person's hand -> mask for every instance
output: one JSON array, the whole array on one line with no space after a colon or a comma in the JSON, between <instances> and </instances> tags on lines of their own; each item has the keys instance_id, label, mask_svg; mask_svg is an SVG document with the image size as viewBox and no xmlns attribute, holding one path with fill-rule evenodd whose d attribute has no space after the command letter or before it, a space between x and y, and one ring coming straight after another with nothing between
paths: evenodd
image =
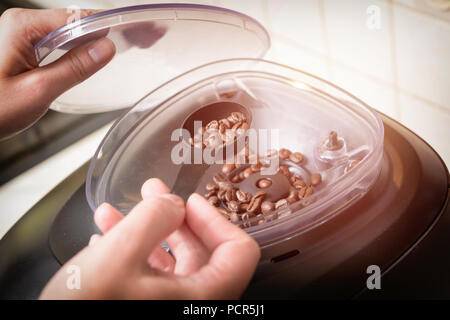
<instances>
[{"instance_id":1,"label":"person's hand","mask_svg":"<svg viewBox=\"0 0 450 320\"><path fill-rule=\"evenodd\" d=\"M109 204L103 204L97 209L94 216L95 222L104 235L93 235L89 245L63 266L51 280L41 294L41 299L234 299L240 296L248 284L260 257L260 250L258 244L240 228L230 223L200 195L192 194L185 207L181 198L169 193L168 189L159 179L150 179L143 186L141 191L143 200L125 217ZM80 268L80 289L69 289L66 284L70 271L70 267L75 265ZM159 244L165 239L174 256L166 252Z\"/></svg>"},{"instance_id":2,"label":"person's hand","mask_svg":"<svg viewBox=\"0 0 450 320\"><path fill-rule=\"evenodd\" d=\"M0 55L0 138L4 138L28 127L40 118L47 110L51 102L68 89L85 80L108 63L113 57L115 53L115 46L111 40L102 38L86 43L69 51L58 60L44 67L38 68L33 47L45 36L59 27L69 22L72 13L65 9L38 10L18 9L8 9L0 18L0 47L3 51ZM95 10L81 10L80 16L83 17L95 13Z\"/></svg>"}]
</instances>

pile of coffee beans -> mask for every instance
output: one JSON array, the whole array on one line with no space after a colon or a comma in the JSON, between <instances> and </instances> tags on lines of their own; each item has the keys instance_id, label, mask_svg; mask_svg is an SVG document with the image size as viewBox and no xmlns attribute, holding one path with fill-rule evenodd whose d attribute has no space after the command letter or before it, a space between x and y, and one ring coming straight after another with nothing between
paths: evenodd
<instances>
[{"instance_id":1,"label":"pile of coffee beans","mask_svg":"<svg viewBox=\"0 0 450 320\"><path fill-rule=\"evenodd\" d=\"M233 142L240 135L246 132L249 128L246 116L240 112L232 112L228 117L218 120L212 120L205 126L200 127L197 133L195 133L194 137L189 139L189 143L193 146L200 148L213 148Z\"/></svg>"},{"instance_id":2,"label":"pile of coffee beans","mask_svg":"<svg viewBox=\"0 0 450 320\"><path fill-rule=\"evenodd\" d=\"M237 223L242 221L241 226L245 228L256 224L260 224L280 218L290 214L290 210L281 210L296 202L312 195L315 187L322 183L322 176L318 173L314 173L309 176L304 178L295 173L300 166L305 160L304 155L298 152L292 152L288 149L270 150L267 154L256 156L247 149L245 151L245 160L250 161L246 163L227 163L222 166L222 172L218 172L213 178L212 182L207 184L205 196L212 205L217 207L220 212L228 219L232 222ZM278 156L280 165L276 174L281 174L285 176L289 182L289 188L284 197L271 201L266 199L267 194L266 190L272 186L272 181L269 176L258 180L257 183L258 191L253 194L240 189L237 184L239 184L264 168L269 166L271 160ZM254 217L260 217L254 222L248 220Z\"/></svg>"}]
</instances>

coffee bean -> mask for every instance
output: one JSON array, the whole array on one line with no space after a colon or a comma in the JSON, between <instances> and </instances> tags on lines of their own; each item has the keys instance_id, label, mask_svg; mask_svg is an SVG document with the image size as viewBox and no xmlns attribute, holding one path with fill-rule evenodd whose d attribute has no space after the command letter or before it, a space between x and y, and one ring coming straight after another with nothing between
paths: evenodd
<instances>
[{"instance_id":1,"label":"coffee bean","mask_svg":"<svg viewBox=\"0 0 450 320\"><path fill-rule=\"evenodd\" d=\"M287 207L289 204L287 200L285 199L281 199L277 201L275 205L275 209L278 209Z\"/></svg>"},{"instance_id":2,"label":"coffee bean","mask_svg":"<svg viewBox=\"0 0 450 320\"><path fill-rule=\"evenodd\" d=\"M228 201L236 200L236 193L234 189L230 190L227 190L225 194L225 200Z\"/></svg>"},{"instance_id":3,"label":"coffee bean","mask_svg":"<svg viewBox=\"0 0 450 320\"><path fill-rule=\"evenodd\" d=\"M247 212L249 212L253 213L260 209L261 204L266 194L263 191L259 191L254 195L250 201L249 205L247 209Z\"/></svg>"},{"instance_id":4,"label":"coffee bean","mask_svg":"<svg viewBox=\"0 0 450 320\"><path fill-rule=\"evenodd\" d=\"M235 183L239 183L240 182L240 178L239 175L236 175L231 178L231 182Z\"/></svg>"},{"instance_id":5,"label":"coffee bean","mask_svg":"<svg viewBox=\"0 0 450 320\"><path fill-rule=\"evenodd\" d=\"M253 172L251 168L249 168L251 167L247 168L243 171L243 175L244 179L248 178Z\"/></svg>"},{"instance_id":6,"label":"coffee bean","mask_svg":"<svg viewBox=\"0 0 450 320\"><path fill-rule=\"evenodd\" d=\"M315 173L313 174L312 174L310 178L311 184L312 186L316 186L320 184L322 182L322 178L320 174L319 173Z\"/></svg>"},{"instance_id":7,"label":"coffee bean","mask_svg":"<svg viewBox=\"0 0 450 320\"><path fill-rule=\"evenodd\" d=\"M232 118L235 122L240 121L245 121L247 120L244 114L240 112L232 112L231 115Z\"/></svg>"},{"instance_id":8,"label":"coffee bean","mask_svg":"<svg viewBox=\"0 0 450 320\"><path fill-rule=\"evenodd\" d=\"M291 174L288 167L285 165L281 165L279 168L279 172L280 172L287 177L290 178Z\"/></svg>"},{"instance_id":9,"label":"coffee bean","mask_svg":"<svg viewBox=\"0 0 450 320\"><path fill-rule=\"evenodd\" d=\"M258 214L256 217L260 219L257 221L257 224L260 225L266 222L265 219L264 219L262 214Z\"/></svg>"},{"instance_id":10,"label":"coffee bean","mask_svg":"<svg viewBox=\"0 0 450 320\"><path fill-rule=\"evenodd\" d=\"M257 181L257 187L263 189L268 188L272 185L272 181L268 179L261 179Z\"/></svg>"},{"instance_id":11,"label":"coffee bean","mask_svg":"<svg viewBox=\"0 0 450 320\"><path fill-rule=\"evenodd\" d=\"M291 151L287 149L282 148L282 149L279 150L279 155L280 159L284 160L288 158L289 158L290 154L291 156Z\"/></svg>"},{"instance_id":12,"label":"coffee bean","mask_svg":"<svg viewBox=\"0 0 450 320\"><path fill-rule=\"evenodd\" d=\"M287 216L291 214L291 211L287 209L288 210L282 210L282 211L278 213L278 219L280 219Z\"/></svg>"},{"instance_id":13,"label":"coffee bean","mask_svg":"<svg viewBox=\"0 0 450 320\"><path fill-rule=\"evenodd\" d=\"M237 191L236 192L236 196L238 201L242 203L248 203L251 199L251 195L245 191L239 190Z\"/></svg>"},{"instance_id":14,"label":"coffee bean","mask_svg":"<svg viewBox=\"0 0 450 320\"><path fill-rule=\"evenodd\" d=\"M290 160L295 163L298 164L302 162L304 158L302 154L298 152L294 152L296 153L292 153L289 157Z\"/></svg>"},{"instance_id":15,"label":"coffee bean","mask_svg":"<svg viewBox=\"0 0 450 320\"><path fill-rule=\"evenodd\" d=\"M358 160L353 161L348 167L348 170L350 170L354 167L360 163L360 161Z\"/></svg>"},{"instance_id":16,"label":"coffee bean","mask_svg":"<svg viewBox=\"0 0 450 320\"><path fill-rule=\"evenodd\" d=\"M240 221L240 216L236 213L231 213L230 216L230 221L234 223L236 223Z\"/></svg>"},{"instance_id":17,"label":"coffee bean","mask_svg":"<svg viewBox=\"0 0 450 320\"><path fill-rule=\"evenodd\" d=\"M208 123L206 127L206 131L209 132L214 131L219 129L219 122L216 120L212 120L212 121Z\"/></svg>"},{"instance_id":18,"label":"coffee bean","mask_svg":"<svg viewBox=\"0 0 450 320\"><path fill-rule=\"evenodd\" d=\"M234 212L238 212L239 210L239 203L236 201L232 200L227 202L227 206L230 210Z\"/></svg>"},{"instance_id":19,"label":"coffee bean","mask_svg":"<svg viewBox=\"0 0 450 320\"><path fill-rule=\"evenodd\" d=\"M313 189L311 187L307 187L305 193L304 197L307 197L313 194Z\"/></svg>"},{"instance_id":20,"label":"coffee bean","mask_svg":"<svg viewBox=\"0 0 450 320\"><path fill-rule=\"evenodd\" d=\"M227 217L229 216L231 212L222 207L220 207L216 209L223 215L226 215Z\"/></svg>"},{"instance_id":21,"label":"coffee bean","mask_svg":"<svg viewBox=\"0 0 450 320\"><path fill-rule=\"evenodd\" d=\"M241 203L239 206L239 212L246 212L248 208L248 203Z\"/></svg>"},{"instance_id":22,"label":"coffee bean","mask_svg":"<svg viewBox=\"0 0 450 320\"><path fill-rule=\"evenodd\" d=\"M224 164L222 168L222 172L227 175L231 173L234 169L235 168L235 164L229 163L231 164L226 163L228 164Z\"/></svg>"},{"instance_id":23,"label":"coffee bean","mask_svg":"<svg viewBox=\"0 0 450 320\"><path fill-rule=\"evenodd\" d=\"M298 193L298 197L300 200L304 198L306 191L307 187L305 186L301 187L300 186Z\"/></svg>"},{"instance_id":24,"label":"coffee bean","mask_svg":"<svg viewBox=\"0 0 450 320\"><path fill-rule=\"evenodd\" d=\"M217 196L212 196L208 198L208 201L211 205L216 206L219 204L219 200Z\"/></svg>"},{"instance_id":25,"label":"coffee bean","mask_svg":"<svg viewBox=\"0 0 450 320\"><path fill-rule=\"evenodd\" d=\"M222 174L218 173L213 177L214 182L218 185L220 189L225 190L232 190L233 188L233 184L225 177Z\"/></svg>"},{"instance_id":26,"label":"coffee bean","mask_svg":"<svg viewBox=\"0 0 450 320\"><path fill-rule=\"evenodd\" d=\"M225 125L224 126L228 129L232 128L231 127L231 125L229 121L225 118L220 120L219 119L219 124Z\"/></svg>"},{"instance_id":27,"label":"coffee bean","mask_svg":"<svg viewBox=\"0 0 450 320\"><path fill-rule=\"evenodd\" d=\"M293 183L293 187L299 190L300 189L306 186L306 184L303 180L299 179L301 180L297 180Z\"/></svg>"},{"instance_id":28,"label":"coffee bean","mask_svg":"<svg viewBox=\"0 0 450 320\"><path fill-rule=\"evenodd\" d=\"M243 226L247 228L252 226L256 224L256 222L252 221L248 221L251 219L255 217L255 215L253 213L247 212L241 215L241 219L244 223Z\"/></svg>"},{"instance_id":29,"label":"coffee bean","mask_svg":"<svg viewBox=\"0 0 450 320\"><path fill-rule=\"evenodd\" d=\"M211 190L209 191L204 194L205 198L208 198L212 196L216 195L216 190Z\"/></svg>"},{"instance_id":30,"label":"coffee bean","mask_svg":"<svg viewBox=\"0 0 450 320\"><path fill-rule=\"evenodd\" d=\"M243 122L239 128L238 130L243 130L244 132L249 129L249 124L247 122Z\"/></svg>"},{"instance_id":31,"label":"coffee bean","mask_svg":"<svg viewBox=\"0 0 450 320\"><path fill-rule=\"evenodd\" d=\"M218 197L220 201L224 201L225 199L226 190L219 190L217 193L217 197Z\"/></svg>"},{"instance_id":32,"label":"coffee bean","mask_svg":"<svg viewBox=\"0 0 450 320\"><path fill-rule=\"evenodd\" d=\"M294 202L298 201L298 191L294 189L292 189L289 194L289 196L285 199L287 200L289 204L296 203Z\"/></svg>"},{"instance_id":33,"label":"coffee bean","mask_svg":"<svg viewBox=\"0 0 450 320\"><path fill-rule=\"evenodd\" d=\"M208 183L205 187L206 190L209 191L214 190L218 190L219 188L220 187L216 184Z\"/></svg>"},{"instance_id":34,"label":"coffee bean","mask_svg":"<svg viewBox=\"0 0 450 320\"><path fill-rule=\"evenodd\" d=\"M264 214L266 214L274 210L275 208L275 204L270 201L263 201L261 205L261 212Z\"/></svg>"}]
</instances>

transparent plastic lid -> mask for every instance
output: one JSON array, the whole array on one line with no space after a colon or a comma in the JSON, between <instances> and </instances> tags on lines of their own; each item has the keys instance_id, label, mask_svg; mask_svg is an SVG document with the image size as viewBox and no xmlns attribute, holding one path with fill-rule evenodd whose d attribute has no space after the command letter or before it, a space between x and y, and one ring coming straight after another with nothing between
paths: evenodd
<instances>
[{"instance_id":1,"label":"transparent plastic lid","mask_svg":"<svg viewBox=\"0 0 450 320\"><path fill-rule=\"evenodd\" d=\"M227 219L243 228L263 246L272 244L325 223L366 194L378 177L382 164L384 128L381 119L370 107L349 93L326 81L301 71L275 63L257 59L232 59L211 63L198 67L175 78L151 92L120 118L110 129L92 159L86 183L87 200L94 211L102 202L108 202L126 215L141 199L141 186L149 178L159 177L175 193L186 199L194 192L204 195ZM212 146L214 134L224 139L223 143ZM206 130L195 130L195 121L200 122ZM231 162L223 160L230 150ZM221 131L220 124L231 129ZM265 165L274 170L264 172ZM228 133L237 133L228 140Z\"/></svg>"},{"instance_id":2,"label":"transparent plastic lid","mask_svg":"<svg viewBox=\"0 0 450 320\"><path fill-rule=\"evenodd\" d=\"M178 75L200 65L217 60L241 57L259 58L263 56L270 46L269 34L257 21L243 14L231 10L211 6L188 4L153 4L127 7L98 13L61 27L44 38L35 47L36 58L40 66L53 62L74 47L101 37L107 37L113 41L117 51L116 55L109 64L90 78L62 95L51 105L52 109L69 113L93 113L131 107L149 92Z\"/></svg>"}]
</instances>

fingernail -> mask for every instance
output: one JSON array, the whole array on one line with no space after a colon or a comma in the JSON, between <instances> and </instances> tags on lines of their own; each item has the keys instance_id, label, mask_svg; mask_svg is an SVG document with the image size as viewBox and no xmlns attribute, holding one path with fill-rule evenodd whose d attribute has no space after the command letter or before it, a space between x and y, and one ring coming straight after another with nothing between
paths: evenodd
<instances>
[{"instance_id":1,"label":"fingernail","mask_svg":"<svg viewBox=\"0 0 450 320\"><path fill-rule=\"evenodd\" d=\"M172 194L165 194L160 196L160 197L167 199L171 201L177 206L182 209L184 209L184 203L183 199L176 195Z\"/></svg>"},{"instance_id":2,"label":"fingernail","mask_svg":"<svg viewBox=\"0 0 450 320\"><path fill-rule=\"evenodd\" d=\"M94 42L88 49L88 53L92 59L96 64L102 64L110 60L112 56L113 56L115 52L115 48L114 45L111 40L104 38Z\"/></svg>"}]
</instances>

